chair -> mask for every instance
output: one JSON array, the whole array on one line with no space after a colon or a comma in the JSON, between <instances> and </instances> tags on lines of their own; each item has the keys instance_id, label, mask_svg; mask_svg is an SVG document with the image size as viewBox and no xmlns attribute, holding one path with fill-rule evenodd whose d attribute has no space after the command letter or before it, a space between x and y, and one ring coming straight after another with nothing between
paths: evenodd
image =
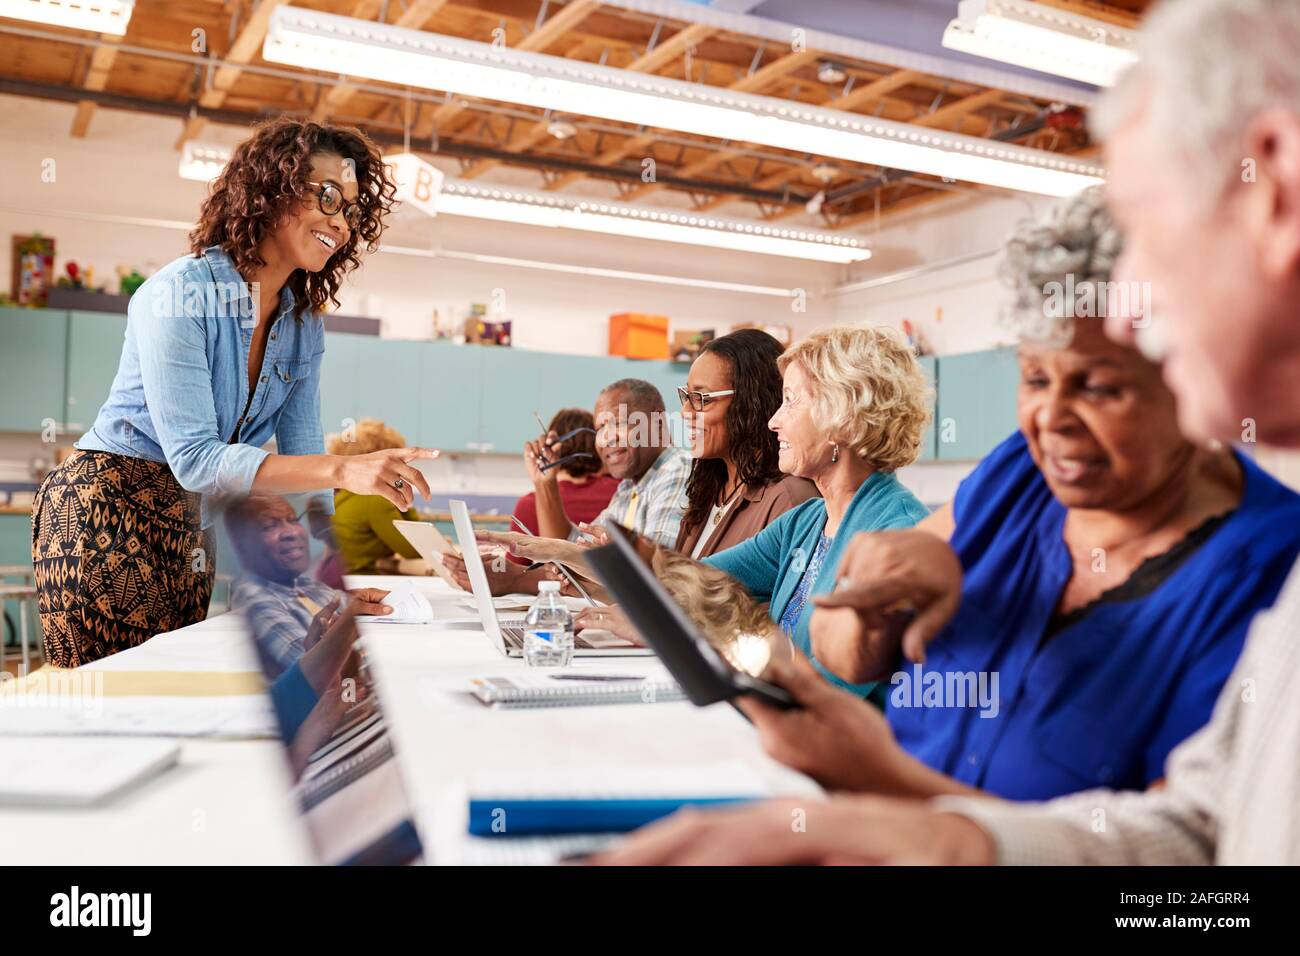
<instances>
[{"instance_id":1,"label":"chair","mask_svg":"<svg viewBox=\"0 0 1300 956\"><path fill-rule=\"evenodd\" d=\"M18 588L14 593L6 593L0 596L0 608L5 601L12 600L20 604L21 623L17 630L23 662L23 671L25 675L29 669L28 630L31 617L28 602L36 597L35 592L31 587L34 582L33 570L30 564L0 564L0 590ZM4 648L0 645L0 668L3 668ZM9 621L7 613L4 617Z\"/></svg>"}]
</instances>

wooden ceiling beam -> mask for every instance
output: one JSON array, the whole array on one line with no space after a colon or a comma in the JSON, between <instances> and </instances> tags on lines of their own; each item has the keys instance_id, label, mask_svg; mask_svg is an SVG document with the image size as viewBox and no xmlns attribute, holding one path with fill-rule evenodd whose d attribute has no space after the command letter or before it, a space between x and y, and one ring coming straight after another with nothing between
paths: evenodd
<instances>
[{"instance_id":1,"label":"wooden ceiling beam","mask_svg":"<svg viewBox=\"0 0 1300 956\"><path fill-rule=\"evenodd\" d=\"M819 54L809 49L794 53L790 53L772 62L728 86L730 90L741 92L755 92L767 87L777 79L782 78L816 60Z\"/></svg>"},{"instance_id":2,"label":"wooden ceiling beam","mask_svg":"<svg viewBox=\"0 0 1300 956\"><path fill-rule=\"evenodd\" d=\"M269 28L269 20L274 10L285 4L288 0L260 0L243 26L224 58L224 63L213 73L211 87L200 96L199 103L206 108L215 109L223 106L231 88L242 74L242 65L248 64L259 51ZM204 126L204 119L193 115L186 122L183 130L175 145L176 150L181 149L185 142L197 136Z\"/></svg>"},{"instance_id":3,"label":"wooden ceiling beam","mask_svg":"<svg viewBox=\"0 0 1300 956\"><path fill-rule=\"evenodd\" d=\"M963 98L910 121L915 125L937 128L942 127L954 120L963 120L973 112L996 104L1004 94L1004 90L990 89Z\"/></svg>"},{"instance_id":4,"label":"wooden ceiling beam","mask_svg":"<svg viewBox=\"0 0 1300 956\"><path fill-rule=\"evenodd\" d=\"M100 38L102 45L95 47L82 85L85 90L98 92L105 90L108 79L117 56L120 37L104 33ZM88 100L83 100L78 102L70 132L72 138L84 138L95 110L95 102Z\"/></svg>"},{"instance_id":5,"label":"wooden ceiling beam","mask_svg":"<svg viewBox=\"0 0 1300 956\"><path fill-rule=\"evenodd\" d=\"M636 72L653 73L675 61L687 51L715 33L716 29L705 24L692 24L679 31L627 64L624 68Z\"/></svg>"}]
</instances>

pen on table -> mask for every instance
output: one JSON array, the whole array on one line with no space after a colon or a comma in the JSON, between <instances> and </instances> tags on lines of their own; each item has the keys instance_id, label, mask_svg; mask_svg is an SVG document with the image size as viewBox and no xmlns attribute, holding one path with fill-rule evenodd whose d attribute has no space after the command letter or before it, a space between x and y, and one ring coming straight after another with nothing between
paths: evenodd
<instances>
[{"instance_id":1,"label":"pen on table","mask_svg":"<svg viewBox=\"0 0 1300 956\"><path fill-rule=\"evenodd\" d=\"M552 680L568 680L613 681L640 681L646 679L642 676L632 675L600 674L578 674L559 674L549 675Z\"/></svg>"}]
</instances>

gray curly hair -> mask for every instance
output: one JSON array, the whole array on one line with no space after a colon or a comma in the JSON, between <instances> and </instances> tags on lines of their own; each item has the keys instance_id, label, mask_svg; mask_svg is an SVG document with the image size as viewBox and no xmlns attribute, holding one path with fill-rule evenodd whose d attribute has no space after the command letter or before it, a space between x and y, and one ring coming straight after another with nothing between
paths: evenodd
<instances>
[{"instance_id":1,"label":"gray curly hair","mask_svg":"<svg viewBox=\"0 0 1300 956\"><path fill-rule=\"evenodd\" d=\"M998 270L999 279L1012 290L1012 299L1003 312L1003 321L1014 330L1019 339L1062 348L1072 341L1076 316L1104 316L1107 306L1107 286L1123 245L1122 234L1105 206L1102 190L1094 186L1056 208L1045 221L1025 221L1008 240Z\"/></svg>"}]
</instances>

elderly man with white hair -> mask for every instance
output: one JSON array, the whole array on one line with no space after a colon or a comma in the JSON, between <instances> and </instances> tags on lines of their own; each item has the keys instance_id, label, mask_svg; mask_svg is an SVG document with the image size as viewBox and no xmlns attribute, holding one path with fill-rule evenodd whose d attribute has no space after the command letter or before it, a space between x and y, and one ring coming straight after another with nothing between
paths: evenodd
<instances>
[{"instance_id":1,"label":"elderly man with white hair","mask_svg":"<svg viewBox=\"0 0 1300 956\"><path fill-rule=\"evenodd\" d=\"M1151 283L1154 306L1150 315L1107 318L1108 333L1164 361L1164 375L1179 399L1180 426L1192 438L1242 441L1251 434L1274 446L1300 447L1300 57L1300 3L1295 0L1166 0L1148 19L1140 45L1140 62L1108 97L1096 120L1107 145L1109 201L1128 239L1116 280ZM1140 792L1089 791L1043 803L1015 804L980 798L943 797L929 802L843 797L822 801L768 803L733 812L688 814L648 829L603 861L631 863L807 863L840 862L1186 864L1300 863L1300 574L1294 569L1275 606L1256 617L1241 658L1218 699L1211 722L1170 754L1164 788ZM840 571L865 582L876 569L854 564L849 553ZM924 611L926 594L908 596Z\"/></svg>"}]
</instances>

